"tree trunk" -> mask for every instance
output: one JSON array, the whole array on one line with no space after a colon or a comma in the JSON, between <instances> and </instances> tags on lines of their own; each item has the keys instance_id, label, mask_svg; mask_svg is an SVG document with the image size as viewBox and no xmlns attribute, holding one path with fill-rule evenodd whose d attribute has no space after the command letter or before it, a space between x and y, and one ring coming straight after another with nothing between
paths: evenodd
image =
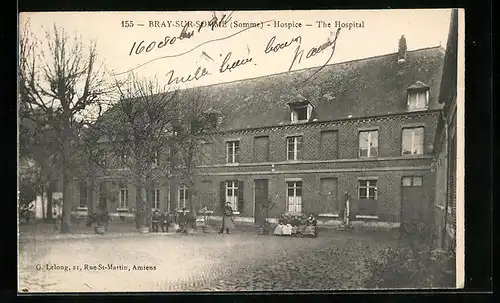
<instances>
[{"instance_id":1,"label":"tree trunk","mask_svg":"<svg viewBox=\"0 0 500 303\"><path fill-rule=\"evenodd\" d=\"M70 233L71 229L71 219L72 199L70 189L70 164L69 166L70 150L69 145L70 127L69 123L70 119L70 115L66 113L63 128L62 160L63 190L62 220L61 225L61 233ZM67 108L63 111L67 112ZM63 106L64 109L64 103Z\"/></svg>"},{"instance_id":2,"label":"tree trunk","mask_svg":"<svg viewBox=\"0 0 500 303\"><path fill-rule=\"evenodd\" d=\"M192 217L191 224L192 229L195 230L197 229L196 222L196 212L195 205L194 205L192 197L193 197L193 186L194 185L190 184L188 191L189 192L188 199L190 213Z\"/></svg>"},{"instance_id":3,"label":"tree trunk","mask_svg":"<svg viewBox=\"0 0 500 303\"><path fill-rule=\"evenodd\" d=\"M61 233L71 233L71 213L73 201L71 195L71 182L68 174L66 168L63 172L63 195L62 216L61 229Z\"/></svg>"},{"instance_id":4,"label":"tree trunk","mask_svg":"<svg viewBox=\"0 0 500 303\"><path fill-rule=\"evenodd\" d=\"M41 196L40 200L41 198L42 208L42 220L45 220L46 218L45 198L44 200L45 193L45 190L43 186L42 187L41 192Z\"/></svg>"},{"instance_id":5,"label":"tree trunk","mask_svg":"<svg viewBox=\"0 0 500 303\"><path fill-rule=\"evenodd\" d=\"M87 200L88 202L87 208L90 213L94 213L95 211L94 195L96 183L95 185L95 178L91 178L89 182L89 187Z\"/></svg>"},{"instance_id":6,"label":"tree trunk","mask_svg":"<svg viewBox=\"0 0 500 303\"><path fill-rule=\"evenodd\" d=\"M136 215L135 219L136 223L136 227L138 230L140 226L141 228L142 223L143 211L142 211L140 203L141 203L141 188L140 186L136 186Z\"/></svg>"},{"instance_id":7,"label":"tree trunk","mask_svg":"<svg viewBox=\"0 0 500 303\"><path fill-rule=\"evenodd\" d=\"M52 207L53 201L53 183L51 182L49 182L49 186L47 188L47 199L46 220L50 222L51 222L53 218L52 213L53 209L52 211L53 205Z\"/></svg>"},{"instance_id":8,"label":"tree trunk","mask_svg":"<svg viewBox=\"0 0 500 303\"><path fill-rule=\"evenodd\" d=\"M146 187L144 189L145 201L146 205L145 206L147 222L147 226L152 227L152 215L151 217L152 211L152 207L151 203L152 195L152 186L149 182Z\"/></svg>"}]
</instances>

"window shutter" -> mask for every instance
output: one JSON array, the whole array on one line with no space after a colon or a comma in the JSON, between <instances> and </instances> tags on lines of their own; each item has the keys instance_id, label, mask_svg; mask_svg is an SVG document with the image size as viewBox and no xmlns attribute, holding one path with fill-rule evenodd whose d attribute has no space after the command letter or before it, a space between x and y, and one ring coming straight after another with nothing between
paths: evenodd
<instances>
[{"instance_id":1,"label":"window shutter","mask_svg":"<svg viewBox=\"0 0 500 303\"><path fill-rule=\"evenodd\" d=\"M237 211L241 213L243 212L244 202L243 202L244 184L242 180L239 180L238 183L238 207Z\"/></svg>"},{"instance_id":2,"label":"window shutter","mask_svg":"<svg viewBox=\"0 0 500 303\"><path fill-rule=\"evenodd\" d=\"M221 212L223 212L225 204L225 198L226 200L225 193L225 181L221 181L220 184L220 208Z\"/></svg>"}]
</instances>

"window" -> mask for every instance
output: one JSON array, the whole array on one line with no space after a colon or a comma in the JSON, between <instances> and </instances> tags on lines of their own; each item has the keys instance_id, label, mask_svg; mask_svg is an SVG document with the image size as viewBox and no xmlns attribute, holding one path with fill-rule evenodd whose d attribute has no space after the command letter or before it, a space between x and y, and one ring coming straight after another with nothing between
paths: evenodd
<instances>
[{"instance_id":1,"label":"window","mask_svg":"<svg viewBox=\"0 0 500 303\"><path fill-rule=\"evenodd\" d=\"M423 155L424 135L424 127L417 127L415 128L407 128L403 129L402 136L402 155Z\"/></svg>"},{"instance_id":2,"label":"window","mask_svg":"<svg viewBox=\"0 0 500 303\"><path fill-rule=\"evenodd\" d=\"M293 102L289 103L290 109L290 118L292 123L303 122L309 121L312 113L313 108L312 104L307 101L303 101L299 102Z\"/></svg>"},{"instance_id":3,"label":"window","mask_svg":"<svg viewBox=\"0 0 500 303\"><path fill-rule=\"evenodd\" d=\"M120 188L119 195L119 203L118 208L124 209L128 208L128 188L126 185L122 185Z\"/></svg>"},{"instance_id":4,"label":"window","mask_svg":"<svg viewBox=\"0 0 500 303\"><path fill-rule=\"evenodd\" d=\"M377 180L359 180L358 183L358 198L361 199L377 199Z\"/></svg>"},{"instance_id":5,"label":"window","mask_svg":"<svg viewBox=\"0 0 500 303\"><path fill-rule=\"evenodd\" d=\"M87 207L88 197L89 192L87 186L88 185L84 182L80 183L80 192L79 190L80 196L79 207L81 208L85 208Z\"/></svg>"},{"instance_id":6,"label":"window","mask_svg":"<svg viewBox=\"0 0 500 303\"><path fill-rule=\"evenodd\" d=\"M178 191L178 210L182 209L187 207L186 204L188 197L188 190L186 186L182 184Z\"/></svg>"},{"instance_id":7,"label":"window","mask_svg":"<svg viewBox=\"0 0 500 303\"><path fill-rule=\"evenodd\" d=\"M402 185L405 187L411 187L422 186L423 181L421 176L409 176L407 177L403 177L402 180Z\"/></svg>"},{"instance_id":8,"label":"window","mask_svg":"<svg viewBox=\"0 0 500 303\"><path fill-rule=\"evenodd\" d=\"M155 209L159 209L160 207L160 190L159 188L155 188L153 191L152 200L152 208Z\"/></svg>"},{"instance_id":9,"label":"window","mask_svg":"<svg viewBox=\"0 0 500 303\"><path fill-rule=\"evenodd\" d=\"M153 153L153 157L152 162L154 166L157 166L159 162L158 155L158 151L154 151Z\"/></svg>"},{"instance_id":10,"label":"window","mask_svg":"<svg viewBox=\"0 0 500 303\"><path fill-rule=\"evenodd\" d=\"M287 159L290 160L298 160L302 158L302 151L303 145L302 140L302 136L290 136L292 137L287 137Z\"/></svg>"},{"instance_id":11,"label":"window","mask_svg":"<svg viewBox=\"0 0 500 303\"><path fill-rule=\"evenodd\" d=\"M209 165L213 164L213 159L212 155L213 153L213 149L212 144L208 143L204 142L206 143L202 143L201 146L200 161L201 165Z\"/></svg>"},{"instance_id":12,"label":"window","mask_svg":"<svg viewBox=\"0 0 500 303\"><path fill-rule=\"evenodd\" d=\"M227 142L226 143L226 162L229 163L238 163L239 161L239 141L229 141Z\"/></svg>"},{"instance_id":13,"label":"window","mask_svg":"<svg viewBox=\"0 0 500 303\"><path fill-rule=\"evenodd\" d=\"M287 199L286 210L289 212L297 213L301 213L302 211L302 181L290 181L285 183L287 183Z\"/></svg>"},{"instance_id":14,"label":"window","mask_svg":"<svg viewBox=\"0 0 500 303\"><path fill-rule=\"evenodd\" d=\"M238 211L238 182L236 181L226 181L226 202L230 202L230 205L233 210L234 211Z\"/></svg>"},{"instance_id":15,"label":"window","mask_svg":"<svg viewBox=\"0 0 500 303\"><path fill-rule=\"evenodd\" d=\"M374 130L370 131L360 131L359 134L359 157L377 157L378 155L378 132L377 130Z\"/></svg>"},{"instance_id":16,"label":"window","mask_svg":"<svg viewBox=\"0 0 500 303\"><path fill-rule=\"evenodd\" d=\"M305 107L297 107L292 110L291 115L291 121L294 122L303 121L307 121L308 119L307 111L307 107L303 106Z\"/></svg>"},{"instance_id":17,"label":"window","mask_svg":"<svg viewBox=\"0 0 500 303\"><path fill-rule=\"evenodd\" d=\"M269 136L255 136L254 139L253 154L253 158L254 162L268 162L269 160Z\"/></svg>"},{"instance_id":18,"label":"window","mask_svg":"<svg viewBox=\"0 0 500 303\"><path fill-rule=\"evenodd\" d=\"M120 166L124 166L128 164L127 163L128 158L126 153L122 153L119 158L119 162Z\"/></svg>"},{"instance_id":19,"label":"window","mask_svg":"<svg viewBox=\"0 0 500 303\"><path fill-rule=\"evenodd\" d=\"M420 90L416 91L408 91L408 109L409 111L426 109L427 108L428 98L428 90Z\"/></svg>"}]
</instances>

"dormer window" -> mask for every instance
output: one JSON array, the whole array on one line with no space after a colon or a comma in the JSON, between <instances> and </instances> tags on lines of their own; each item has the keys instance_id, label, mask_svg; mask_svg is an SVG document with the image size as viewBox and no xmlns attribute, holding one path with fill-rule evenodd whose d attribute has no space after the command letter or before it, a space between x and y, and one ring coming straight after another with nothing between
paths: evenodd
<instances>
[{"instance_id":1,"label":"dormer window","mask_svg":"<svg viewBox=\"0 0 500 303\"><path fill-rule=\"evenodd\" d=\"M313 105L307 101L302 101L300 102L294 102L288 103L288 104L290 108L290 118L292 123L305 122L306 122L310 120L313 108Z\"/></svg>"},{"instance_id":2,"label":"dormer window","mask_svg":"<svg viewBox=\"0 0 500 303\"><path fill-rule=\"evenodd\" d=\"M425 84L419 81L407 89L407 105L409 111L413 111L424 110L428 108L429 94L429 87Z\"/></svg>"}]
</instances>

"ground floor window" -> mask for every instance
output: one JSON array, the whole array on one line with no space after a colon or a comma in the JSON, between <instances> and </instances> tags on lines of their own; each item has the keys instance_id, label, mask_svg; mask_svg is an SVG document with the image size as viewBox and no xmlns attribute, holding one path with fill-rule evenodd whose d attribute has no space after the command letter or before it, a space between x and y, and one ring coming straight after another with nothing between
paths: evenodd
<instances>
[{"instance_id":1,"label":"ground floor window","mask_svg":"<svg viewBox=\"0 0 500 303\"><path fill-rule=\"evenodd\" d=\"M405 187L411 187L422 186L422 177L420 176L409 176L407 177L403 177L402 180L402 185Z\"/></svg>"},{"instance_id":2,"label":"ground floor window","mask_svg":"<svg viewBox=\"0 0 500 303\"><path fill-rule=\"evenodd\" d=\"M182 184L178 191L178 205L177 209L180 210L187 207L186 204L187 203L188 191L187 186L183 185Z\"/></svg>"},{"instance_id":3,"label":"ground floor window","mask_svg":"<svg viewBox=\"0 0 500 303\"><path fill-rule=\"evenodd\" d=\"M125 185L121 185L119 193L119 203L118 208L122 208L123 209L128 208L128 187Z\"/></svg>"},{"instance_id":4,"label":"ground floor window","mask_svg":"<svg viewBox=\"0 0 500 303\"><path fill-rule=\"evenodd\" d=\"M160 207L160 190L159 188L155 188L153 191L152 200L152 208L155 209L159 209Z\"/></svg>"},{"instance_id":5,"label":"ground floor window","mask_svg":"<svg viewBox=\"0 0 500 303\"><path fill-rule=\"evenodd\" d=\"M226 203L229 202L231 207L233 211L238 211L238 182L236 181L226 181Z\"/></svg>"},{"instance_id":6,"label":"ground floor window","mask_svg":"<svg viewBox=\"0 0 500 303\"><path fill-rule=\"evenodd\" d=\"M81 182L80 185L80 189L79 193L80 195L79 208L86 208L88 203L88 195L89 193L87 185L85 182Z\"/></svg>"},{"instance_id":7,"label":"ground floor window","mask_svg":"<svg viewBox=\"0 0 500 303\"><path fill-rule=\"evenodd\" d=\"M286 208L287 212L292 212L301 213L302 211L302 181L288 181L287 183L286 181L287 187L287 203Z\"/></svg>"},{"instance_id":8,"label":"ground floor window","mask_svg":"<svg viewBox=\"0 0 500 303\"><path fill-rule=\"evenodd\" d=\"M377 203L378 193L377 180L358 180L358 212L359 216L366 215L372 216L377 214Z\"/></svg>"}]
</instances>

